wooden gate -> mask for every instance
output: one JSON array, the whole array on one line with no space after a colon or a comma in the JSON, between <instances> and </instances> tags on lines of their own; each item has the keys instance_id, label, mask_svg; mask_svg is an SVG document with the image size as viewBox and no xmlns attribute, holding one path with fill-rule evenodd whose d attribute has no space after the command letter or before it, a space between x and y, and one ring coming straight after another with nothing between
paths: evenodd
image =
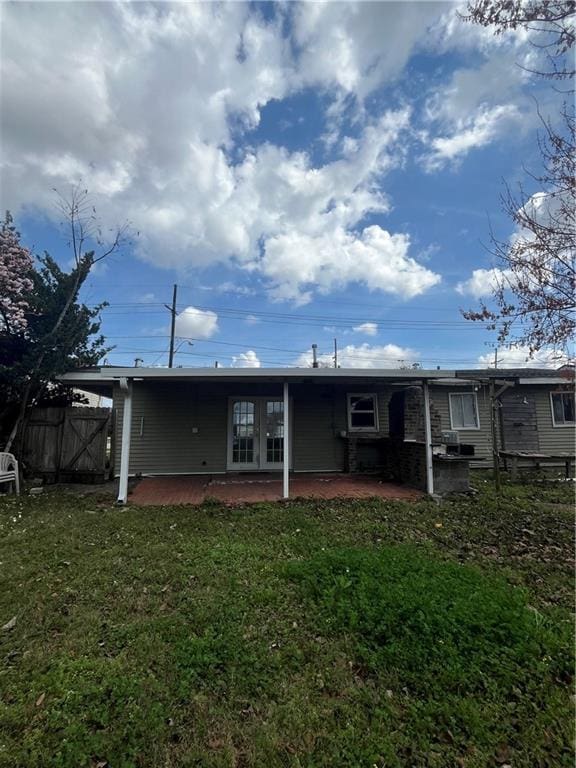
<instances>
[{"instance_id":1,"label":"wooden gate","mask_svg":"<svg viewBox=\"0 0 576 768\"><path fill-rule=\"evenodd\" d=\"M110 467L109 452L111 444L111 410L106 408L78 407L35 409L32 413L25 433L23 457L26 468L29 472L41 475L49 482L103 482L108 476Z\"/></svg>"},{"instance_id":2,"label":"wooden gate","mask_svg":"<svg viewBox=\"0 0 576 768\"><path fill-rule=\"evenodd\" d=\"M509 451L538 452L539 448L535 400L524 395L510 392L503 395L501 399L501 406L500 411L501 423L502 447Z\"/></svg>"},{"instance_id":3,"label":"wooden gate","mask_svg":"<svg viewBox=\"0 0 576 768\"><path fill-rule=\"evenodd\" d=\"M49 482L56 482L60 464L60 457L62 430L64 419L64 408L35 408L31 413L25 432L22 457L24 466L36 474L40 474Z\"/></svg>"}]
</instances>

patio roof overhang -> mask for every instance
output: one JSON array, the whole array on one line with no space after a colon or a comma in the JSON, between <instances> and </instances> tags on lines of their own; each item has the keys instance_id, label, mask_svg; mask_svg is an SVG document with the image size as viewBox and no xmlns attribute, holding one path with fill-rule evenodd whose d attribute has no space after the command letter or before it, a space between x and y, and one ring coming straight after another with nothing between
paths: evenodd
<instances>
[{"instance_id":1,"label":"patio roof overhang","mask_svg":"<svg viewBox=\"0 0 576 768\"><path fill-rule=\"evenodd\" d=\"M373 369L296 368L145 368L104 367L106 368L73 371L59 377L62 383L90 392L110 396L114 386L123 380L154 382L214 381L283 383L344 382L372 382L376 380L385 380L389 382L409 384L427 380L454 379L455 371L437 370Z\"/></svg>"}]
</instances>

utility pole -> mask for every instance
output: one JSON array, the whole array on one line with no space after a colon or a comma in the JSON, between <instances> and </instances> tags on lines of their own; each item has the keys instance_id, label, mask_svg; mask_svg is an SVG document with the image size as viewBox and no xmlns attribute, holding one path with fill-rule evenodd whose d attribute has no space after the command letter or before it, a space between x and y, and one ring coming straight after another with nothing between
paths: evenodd
<instances>
[{"instance_id":1,"label":"utility pole","mask_svg":"<svg viewBox=\"0 0 576 768\"><path fill-rule=\"evenodd\" d=\"M169 361L168 367L171 368L173 367L174 352L175 332L175 328L177 299L177 284L174 284L173 289L173 295L172 306L164 305L171 313L171 331L170 338Z\"/></svg>"},{"instance_id":2,"label":"utility pole","mask_svg":"<svg viewBox=\"0 0 576 768\"><path fill-rule=\"evenodd\" d=\"M484 342L484 345L494 349L494 370L498 369L498 343L492 342Z\"/></svg>"},{"instance_id":3,"label":"utility pole","mask_svg":"<svg viewBox=\"0 0 576 768\"><path fill-rule=\"evenodd\" d=\"M338 368L338 357L337 340L338 339L334 338L334 368Z\"/></svg>"},{"instance_id":4,"label":"utility pole","mask_svg":"<svg viewBox=\"0 0 576 768\"><path fill-rule=\"evenodd\" d=\"M493 459L493 473L494 483L497 494L500 493L501 486L500 477L499 454L497 438L497 407L498 409L497 398L495 392L495 384L492 378L489 385L490 397L491 423L492 461Z\"/></svg>"}]
</instances>

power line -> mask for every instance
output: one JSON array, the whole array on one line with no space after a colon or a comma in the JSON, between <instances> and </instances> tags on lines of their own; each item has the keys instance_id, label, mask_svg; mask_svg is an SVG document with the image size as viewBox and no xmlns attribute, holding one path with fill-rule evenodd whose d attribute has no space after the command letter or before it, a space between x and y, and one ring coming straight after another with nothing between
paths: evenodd
<instances>
[{"instance_id":1,"label":"power line","mask_svg":"<svg viewBox=\"0 0 576 768\"><path fill-rule=\"evenodd\" d=\"M388 327L395 330L445 331L476 331L487 327L487 325L462 321L406 320L392 320L385 318L367 317L346 318L330 316L292 315L277 313L265 313L253 310L240 310L203 306L194 307L201 311L219 311L219 319L247 319L254 316L262 323L280 325L312 327L316 328L326 326L328 330L332 328L352 329L366 322L373 322L384 328ZM141 316L163 315L163 310L154 310L150 311L120 310L105 308L106 317L122 315Z\"/></svg>"},{"instance_id":2,"label":"power line","mask_svg":"<svg viewBox=\"0 0 576 768\"><path fill-rule=\"evenodd\" d=\"M246 293L242 293L235 289L225 290L215 289L207 286L198 288L198 285L192 285L179 283L179 288L210 293L215 293L225 296L235 296L241 298L250 298L259 297L270 298L270 292L265 290L261 291L256 291L250 290ZM321 304L328 304L340 306L345 305L350 306L369 307L382 310L405 311L413 311L413 307L409 307L404 305L384 305L380 303L357 302L345 300L329 299L314 297L314 302ZM117 283L114 287L120 287L125 286L129 288L153 288L157 289L170 287L173 284L165 283ZM449 309L436 306L419 306L419 309L423 309L431 311L449 311ZM163 305L162 302L149 302L143 301L142 304L159 305Z\"/></svg>"},{"instance_id":3,"label":"power line","mask_svg":"<svg viewBox=\"0 0 576 768\"><path fill-rule=\"evenodd\" d=\"M195 337L178 336L179 339L214 345L227 346L236 348L238 355L232 353L226 357L236 357L248 348L255 351L269 351L290 354L305 355L308 350L270 347L262 345L199 339ZM393 361L400 362L396 355L388 354L361 355L346 352L345 348L340 350L341 356L347 360L357 360L367 362ZM425 362L435 364L478 364L478 358L432 357L428 358L416 356L419 362ZM158 350L139 347L138 349L123 349L117 348L117 352L126 352L144 354L155 354L160 352L160 356L167 354L168 350ZM166 338L161 336L147 336L143 337L133 336L109 336L110 339L135 339L146 338L155 339ZM188 352L179 352L179 354L210 358L214 355ZM543 364L549 362L549 358L533 358L534 362ZM320 358L327 358L333 353L325 352L320 352ZM500 362L504 363L513 361L504 357ZM267 360L268 363L277 363L279 360Z\"/></svg>"}]
</instances>

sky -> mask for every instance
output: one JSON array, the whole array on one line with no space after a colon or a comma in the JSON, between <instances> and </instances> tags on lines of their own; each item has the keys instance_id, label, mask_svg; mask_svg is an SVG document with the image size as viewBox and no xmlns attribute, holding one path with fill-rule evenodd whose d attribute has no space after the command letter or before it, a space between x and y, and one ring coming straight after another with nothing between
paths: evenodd
<instances>
[{"instance_id":1,"label":"sky","mask_svg":"<svg viewBox=\"0 0 576 768\"><path fill-rule=\"evenodd\" d=\"M541 55L522 30L501 35L459 19L457 4L436 2L208 3L21 2L1 5L0 83L2 175L0 204L12 212L24 243L36 253L47 251L67 269L73 262L57 201L75 189L86 189L105 238L128 222L131 236L124 248L96 265L82 291L86 304L109 303L102 313L102 331L114 348L104 360L110 365L167 365L173 284L178 284L175 365L257 367L310 365L312 343L322 364L333 365L335 340L341 367L394 368L415 365L447 369L494 365L496 333L462 318L461 309L477 308L479 298L487 301L498 273L489 249L490 230L504 240L518 235L500 205L503 179L536 195L525 170L539 170L537 110L554 115L558 96L549 84L531 74ZM554 350L543 349L528 363L526 348L499 349L499 366L559 366L563 361Z\"/></svg>"}]
</instances>

